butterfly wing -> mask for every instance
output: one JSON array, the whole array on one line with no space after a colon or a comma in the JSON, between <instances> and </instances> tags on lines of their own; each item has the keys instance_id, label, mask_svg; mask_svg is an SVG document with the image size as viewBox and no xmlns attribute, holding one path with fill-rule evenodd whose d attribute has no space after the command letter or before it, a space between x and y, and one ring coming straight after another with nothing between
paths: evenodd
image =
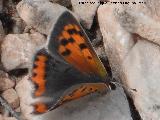
<instances>
[{"instance_id":1,"label":"butterfly wing","mask_svg":"<svg viewBox=\"0 0 160 120\"><path fill-rule=\"evenodd\" d=\"M107 75L107 73L104 67L94 50L87 36L81 26L77 21L76 19L70 12L66 11L61 15L57 21L57 22L52 30L51 34L48 38L48 49L51 55L55 57L56 59L61 60L63 59L66 62L72 65L77 69L83 73L88 75L93 74L97 75L103 79L104 80L106 79Z\"/></svg>"},{"instance_id":2,"label":"butterfly wing","mask_svg":"<svg viewBox=\"0 0 160 120\"><path fill-rule=\"evenodd\" d=\"M32 70L31 83L33 83L34 87L34 88L32 95L34 100L35 98L35 102L31 103L34 108L34 109L33 113L38 114L44 113L61 105L66 102L73 100L86 95L93 92L97 91L101 91L109 87L97 76L89 76L85 74L84 74L69 64L65 64L62 62L57 61L43 48L36 53L34 57Z\"/></svg>"},{"instance_id":3,"label":"butterfly wing","mask_svg":"<svg viewBox=\"0 0 160 120\"><path fill-rule=\"evenodd\" d=\"M32 75L31 80L35 87L33 92L33 96L36 100L36 102L32 104L34 107L34 113L43 113L49 110L55 109L56 108L64 103L81 97L87 95L96 91L102 91L110 87L110 82L106 81L107 73L103 65L98 57L95 52L87 36L82 28L75 18L70 12L66 11L61 15L52 29L49 38L48 36L47 52L45 48L38 51L33 60Z\"/></svg>"}]
</instances>

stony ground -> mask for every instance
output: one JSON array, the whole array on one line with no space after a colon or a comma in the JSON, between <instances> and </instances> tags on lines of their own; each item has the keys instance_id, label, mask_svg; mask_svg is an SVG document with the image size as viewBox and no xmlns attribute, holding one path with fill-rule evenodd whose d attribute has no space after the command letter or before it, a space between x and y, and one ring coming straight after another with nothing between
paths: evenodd
<instances>
[{"instance_id":1,"label":"stony ground","mask_svg":"<svg viewBox=\"0 0 160 120\"><path fill-rule=\"evenodd\" d=\"M116 2L106 0L86 0L85 2L81 0L0 0L0 60L0 89L1 95L8 103L13 110L20 114L22 119L31 120L111 120L160 120L160 61L160 1L156 0L129 0L131 1L120 0ZM113 76L122 85L117 85L117 89L104 95L97 94L84 97L84 98L71 102L55 110L42 115L31 115L31 100L30 91L31 87L28 81L30 74L30 68L32 65L32 60L33 56L38 49L45 45L50 28L56 23L56 19L66 10L71 10L79 20L90 39L97 53L102 60L109 74ZM0 105L0 120L16 120L4 106Z\"/></svg>"}]
</instances>

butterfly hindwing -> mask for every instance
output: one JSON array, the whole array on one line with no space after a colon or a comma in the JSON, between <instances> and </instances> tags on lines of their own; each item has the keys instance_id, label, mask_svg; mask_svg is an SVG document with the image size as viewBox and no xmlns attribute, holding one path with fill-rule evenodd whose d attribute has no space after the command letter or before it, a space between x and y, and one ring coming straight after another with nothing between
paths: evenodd
<instances>
[{"instance_id":1,"label":"butterfly hindwing","mask_svg":"<svg viewBox=\"0 0 160 120\"><path fill-rule=\"evenodd\" d=\"M107 85L103 83L83 83L76 86L73 86L71 89L70 91L70 89L65 92L64 95L61 96L61 97L53 107L52 105L52 108L50 110L54 109L58 107L63 104L72 100L74 100L87 95L95 92L105 92L103 91L107 90Z\"/></svg>"},{"instance_id":2,"label":"butterfly hindwing","mask_svg":"<svg viewBox=\"0 0 160 120\"><path fill-rule=\"evenodd\" d=\"M48 47L49 51L53 56L59 60L63 59L66 62L72 65L77 69L82 72L86 74L95 74L102 78L103 80L107 77L107 73L103 65L96 54L87 36L81 26L77 21L75 17L70 12L66 11L61 15L57 21L57 22L52 30L51 34L48 39Z\"/></svg>"},{"instance_id":3,"label":"butterfly hindwing","mask_svg":"<svg viewBox=\"0 0 160 120\"><path fill-rule=\"evenodd\" d=\"M47 112L49 110L57 107L64 103L78 98L86 95L93 92L98 91L104 90L104 88L108 89L108 86L99 77L95 75L91 75L89 76L80 72L80 71L73 67L69 64L65 64L62 62L57 61L43 48L38 51L35 55L33 62L31 81L34 85L34 89L32 95L35 100L36 100L32 105L34 108L34 113L38 114ZM80 86L81 87L76 87L76 86Z\"/></svg>"}]
</instances>

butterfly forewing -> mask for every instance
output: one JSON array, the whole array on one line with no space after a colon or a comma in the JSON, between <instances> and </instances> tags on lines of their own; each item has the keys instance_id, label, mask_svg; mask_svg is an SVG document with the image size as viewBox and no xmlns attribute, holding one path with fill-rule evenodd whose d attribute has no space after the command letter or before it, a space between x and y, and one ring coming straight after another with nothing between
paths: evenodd
<instances>
[{"instance_id":1,"label":"butterfly forewing","mask_svg":"<svg viewBox=\"0 0 160 120\"><path fill-rule=\"evenodd\" d=\"M103 80L107 77L107 73L103 65L98 57L95 52L87 36L84 31L80 25L77 21L75 17L69 12L64 12L60 17L55 25L55 26L52 31L52 33L49 38L49 41L48 48L50 52L54 57L58 59L62 59L62 58L68 63L72 65L77 69L82 72L86 74L95 74L102 78Z\"/></svg>"}]
</instances>

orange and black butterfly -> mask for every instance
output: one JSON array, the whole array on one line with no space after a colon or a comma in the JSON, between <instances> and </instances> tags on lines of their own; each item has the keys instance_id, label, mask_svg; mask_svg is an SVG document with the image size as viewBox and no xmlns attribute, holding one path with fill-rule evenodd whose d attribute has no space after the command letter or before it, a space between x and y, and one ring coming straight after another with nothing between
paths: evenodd
<instances>
[{"instance_id":1,"label":"orange and black butterfly","mask_svg":"<svg viewBox=\"0 0 160 120\"><path fill-rule=\"evenodd\" d=\"M32 70L32 75L31 80L35 87L33 94L33 97L38 100L33 104L34 108L34 113L43 113L50 110L54 109L67 102L81 97L97 91L102 91L110 89L113 87L115 87L110 80L106 70L98 57L95 52L87 36L81 26L77 21L75 17L70 12L66 11L58 18L57 22L54 26L48 38L48 42L46 47L39 50L36 54L34 58Z\"/></svg>"}]
</instances>

